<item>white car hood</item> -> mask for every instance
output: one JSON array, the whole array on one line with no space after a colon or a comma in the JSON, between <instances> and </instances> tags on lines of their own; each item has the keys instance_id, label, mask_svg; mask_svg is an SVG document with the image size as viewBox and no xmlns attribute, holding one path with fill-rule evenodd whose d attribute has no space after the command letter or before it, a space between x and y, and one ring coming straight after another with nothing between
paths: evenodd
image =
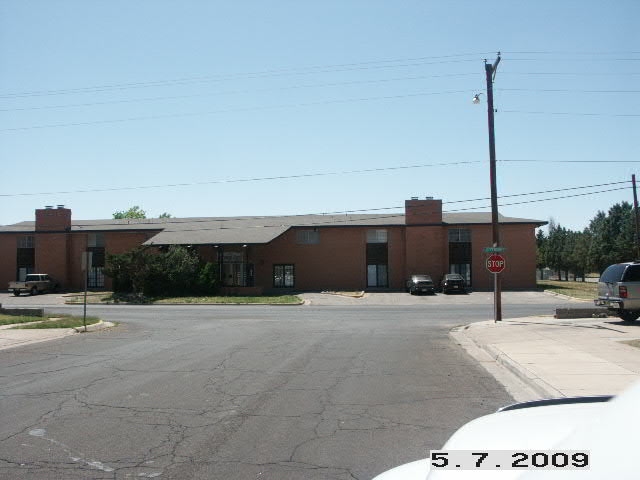
<instances>
[{"instance_id":1,"label":"white car hood","mask_svg":"<svg viewBox=\"0 0 640 480\"><path fill-rule=\"evenodd\" d=\"M462 471L442 470L430 471L430 461L426 459L406 464L378 475L374 480L388 480L501 479L535 480L546 478L562 480L570 478L584 480L611 478L622 480L640 478L640 470L631 465L636 455L637 441L640 437L640 382L620 396L606 403L576 404L533 407L496 413L475 419L462 427L447 441L442 450L477 450L481 451L500 450L587 450L591 452L591 470L553 471L492 470Z\"/></svg>"}]
</instances>

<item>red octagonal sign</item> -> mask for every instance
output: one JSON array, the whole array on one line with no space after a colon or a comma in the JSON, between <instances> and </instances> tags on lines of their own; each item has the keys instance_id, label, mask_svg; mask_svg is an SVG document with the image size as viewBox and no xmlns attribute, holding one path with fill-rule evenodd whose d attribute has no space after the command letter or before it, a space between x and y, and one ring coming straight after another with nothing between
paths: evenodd
<instances>
[{"instance_id":1,"label":"red octagonal sign","mask_svg":"<svg viewBox=\"0 0 640 480\"><path fill-rule=\"evenodd\" d=\"M487 269L492 273L501 273L504 269L506 265L505 258L497 254L493 254L487 258L486 265Z\"/></svg>"}]
</instances>

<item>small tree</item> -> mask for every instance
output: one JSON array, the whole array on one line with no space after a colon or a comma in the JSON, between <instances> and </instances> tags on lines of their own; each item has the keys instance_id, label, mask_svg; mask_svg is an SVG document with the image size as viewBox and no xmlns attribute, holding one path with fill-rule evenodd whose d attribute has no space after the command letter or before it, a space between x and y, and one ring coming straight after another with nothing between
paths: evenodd
<instances>
[{"instance_id":1,"label":"small tree","mask_svg":"<svg viewBox=\"0 0 640 480\"><path fill-rule=\"evenodd\" d=\"M113 213L113 219L143 219L147 218L146 216L146 212L136 205L125 211L117 211Z\"/></svg>"}]
</instances>

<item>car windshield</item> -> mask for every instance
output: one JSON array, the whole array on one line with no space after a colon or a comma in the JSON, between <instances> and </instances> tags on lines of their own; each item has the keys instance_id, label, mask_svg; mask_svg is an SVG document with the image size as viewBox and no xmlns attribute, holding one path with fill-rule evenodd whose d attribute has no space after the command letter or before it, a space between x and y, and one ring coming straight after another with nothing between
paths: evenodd
<instances>
[{"instance_id":1,"label":"car windshield","mask_svg":"<svg viewBox=\"0 0 640 480\"><path fill-rule=\"evenodd\" d=\"M462 276L458 274L449 274L445 276L446 280L463 280Z\"/></svg>"},{"instance_id":2,"label":"car windshield","mask_svg":"<svg viewBox=\"0 0 640 480\"><path fill-rule=\"evenodd\" d=\"M432 282L432 279L428 276L416 276L415 275L414 280L416 283L423 283Z\"/></svg>"}]
</instances>

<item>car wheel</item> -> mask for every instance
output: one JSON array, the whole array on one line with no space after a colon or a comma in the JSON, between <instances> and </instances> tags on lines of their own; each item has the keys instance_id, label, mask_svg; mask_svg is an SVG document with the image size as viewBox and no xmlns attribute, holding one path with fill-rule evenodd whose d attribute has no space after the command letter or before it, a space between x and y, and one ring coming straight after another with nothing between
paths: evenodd
<instances>
[{"instance_id":1,"label":"car wheel","mask_svg":"<svg viewBox=\"0 0 640 480\"><path fill-rule=\"evenodd\" d=\"M640 312L636 312L627 310L622 310L619 314L619 316L622 320L627 321L633 321L637 320L640 316Z\"/></svg>"},{"instance_id":2,"label":"car wheel","mask_svg":"<svg viewBox=\"0 0 640 480\"><path fill-rule=\"evenodd\" d=\"M20 291L14 290L13 293L14 296L20 296Z\"/></svg>"},{"instance_id":3,"label":"car wheel","mask_svg":"<svg viewBox=\"0 0 640 480\"><path fill-rule=\"evenodd\" d=\"M37 295L38 293L38 291L36 287L32 287L32 289L30 291L30 295L33 296Z\"/></svg>"}]
</instances>

